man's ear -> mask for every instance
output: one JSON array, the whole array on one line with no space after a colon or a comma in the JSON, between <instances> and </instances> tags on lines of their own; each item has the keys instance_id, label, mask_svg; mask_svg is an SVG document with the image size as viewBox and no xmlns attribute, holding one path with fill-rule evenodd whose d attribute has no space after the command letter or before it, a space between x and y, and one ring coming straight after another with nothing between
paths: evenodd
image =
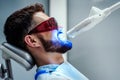
<instances>
[{"instance_id":1,"label":"man's ear","mask_svg":"<svg viewBox=\"0 0 120 80\"><path fill-rule=\"evenodd\" d=\"M37 38L33 35L26 35L24 39L25 42L28 46L33 47L40 47L40 45L38 39L35 39Z\"/></svg>"}]
</instances>

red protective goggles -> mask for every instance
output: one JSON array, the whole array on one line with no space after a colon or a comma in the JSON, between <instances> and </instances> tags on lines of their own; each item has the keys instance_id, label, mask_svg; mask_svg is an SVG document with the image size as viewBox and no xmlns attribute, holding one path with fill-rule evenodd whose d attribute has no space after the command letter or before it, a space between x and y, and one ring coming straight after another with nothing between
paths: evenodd
<instances>
[{"instance_id":1,"label":"red protective goggles","mask_svg":"<svg viewBox=\"0 0 120 80\"><path fill-rule=\"evenodd\" d=\"M53 30L58 29L58 26L56 20L53 18L51 18L41 23L34 28L29 32L27 33L29 34L33 33L44 32Z\"/></svg>"}]
</instances>

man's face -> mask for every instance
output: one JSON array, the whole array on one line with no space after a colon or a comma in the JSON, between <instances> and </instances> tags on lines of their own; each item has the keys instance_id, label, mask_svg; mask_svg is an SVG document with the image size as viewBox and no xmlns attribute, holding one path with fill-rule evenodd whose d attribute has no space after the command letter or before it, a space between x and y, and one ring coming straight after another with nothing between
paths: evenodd
<instances>
[{"instance_id":1,"label":"man's face","mask_svg":"<svg viewBox=\"0 0 120 80\"><path fill-rule=\"evenodd\" d=\"M61 30L60 32L60 29L57 24L55 20L53 19L55 18L51 18L46 15L45 14L41 12L37 12L33 17L34 21L38 24L37 25L32 31L29 32L33 32L35 33L36 31L38 39L40 40L46 52L55 52L64 53L72 48L72 44L71 42L67 40L63 40L60 36L62 34L63 34Z\"/></svg>"},{"instance_id":2,"label":"man's face","mask_svg":"<svg viewBox=\"0 0 120 80\"><path fill-rule=\"evenodd\" d=\"M59 36L60 35L63 33L59 33L58 30L51 30L53 31L47 31L49 32L47 33L51 35L50 39L45 39L44 36L38 36L39 40L40 40L44 47L45 51L50 52L55 52L64 53L72 48L72 43L70 41L66 40L62 40Z\"/></svg>"}]
</instances>

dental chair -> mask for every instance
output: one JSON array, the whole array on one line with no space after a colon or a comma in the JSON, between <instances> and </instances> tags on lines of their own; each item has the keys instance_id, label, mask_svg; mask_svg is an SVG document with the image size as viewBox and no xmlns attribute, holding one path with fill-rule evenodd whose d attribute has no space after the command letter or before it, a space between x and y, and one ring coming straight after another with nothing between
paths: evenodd
<instances>
[{"instance_id":1,"label":"dental chair","mask_svg":"<svg viewBox=\"0 0 120 80\"><path fill-rule=\"evenodd\" d=\"M0 64L0 78L4 79L5 80L15 80L13 79L12 68L11 63L11 59L15 61L25 68L27 71L31 69L32 69L35 64L33 59L30 54L12 45L6 42L5 42L1 44L0 48L2 52L2 56L5 61L6 68L5 69L3 64Z\"/></svg>"}]
</instances>

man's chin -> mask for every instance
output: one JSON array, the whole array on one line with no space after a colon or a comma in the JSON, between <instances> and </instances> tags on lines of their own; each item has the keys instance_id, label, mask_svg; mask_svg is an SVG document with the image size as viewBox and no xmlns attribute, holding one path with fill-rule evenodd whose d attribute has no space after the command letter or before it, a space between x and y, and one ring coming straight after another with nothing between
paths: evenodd
<instances>
[{"instance_id":1,"label":"man's chin","mask_svg":"<svg viewBox=\"0 0 120 80\"><path fill-rule=\"evenodd\" d=\"M57 41L53 41L49 40L50 41L45 40L42 38L40 38L40 40L42 43L44 47L46 52L57 52L62 54L66 52L72 48L72 42L65 40L67 41L60 41L62 40Z\"/></svg>"},{"instance_id":2,"label":"man's chin","mask_svg":"<svg viewBox=\"0 0 120 80\"><path fill-rule=\"evenodd\" d=\"M57 50L57 52L64 53L65 53L70 50L72 49L72 43L69 41L67 41L67 42L63 44L61 48Z\"/></svg>"},{"instance_id":3,"label":"man's chin","mask_svg":"<svg viewBox=\"0 0 120 80\"><path fill-rule=\"evenodd\" d=\"M54 49L52 45L51 47L53 48L49 48L45 50L48 52L57 52L63 54L72 49L72 45L62 45L61 47L55 46L54 45Z\"/></svg>"}]
</instances>

